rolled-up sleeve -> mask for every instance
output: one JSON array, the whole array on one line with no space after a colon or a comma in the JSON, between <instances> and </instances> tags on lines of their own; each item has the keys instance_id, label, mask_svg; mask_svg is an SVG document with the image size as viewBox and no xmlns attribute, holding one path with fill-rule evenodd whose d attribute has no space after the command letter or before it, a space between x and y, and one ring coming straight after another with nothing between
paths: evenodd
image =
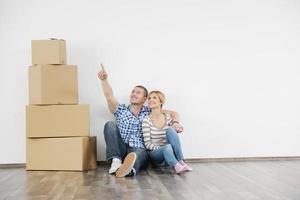
<instances>
[{"instance_id":1,"label":"rolled-up sleeve","mask_svg":"<svg viewBox=\"0 0 300 200\"><path fill-rule=\"evenodd\" d=\"M115 112L114 111L114 115L117 119L119 117L126 108L126 105L124 104L119 104Z\"/></svg>"}]
</instances>

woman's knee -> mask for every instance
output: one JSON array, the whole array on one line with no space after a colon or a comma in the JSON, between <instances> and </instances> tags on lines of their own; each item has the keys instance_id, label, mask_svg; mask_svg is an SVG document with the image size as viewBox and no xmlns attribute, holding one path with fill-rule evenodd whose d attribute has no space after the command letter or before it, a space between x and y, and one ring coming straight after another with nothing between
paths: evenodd
<instances>
[{"instance_id":1,"label":"woman's knee","mask_svg":"<svg viewBox=\"0 0 300 200\"><path fill-rule=\"evenodd\" d=\"M175 129L171 127L169 127L166 132L166 134L167 138L176 137L178 137L177 133Z\"/></svg>"},{"instance_id":2,"label":"woman's knee","mask_svg":"<svg viewBox=\"0 0 300 200\"><path fill-rule=\"evenodd\" d=\"M170 144L165 144L167 145L163 146L163 151L164 153L168 153L173 152L172 145Z\"/></svg>"}]
</instances>

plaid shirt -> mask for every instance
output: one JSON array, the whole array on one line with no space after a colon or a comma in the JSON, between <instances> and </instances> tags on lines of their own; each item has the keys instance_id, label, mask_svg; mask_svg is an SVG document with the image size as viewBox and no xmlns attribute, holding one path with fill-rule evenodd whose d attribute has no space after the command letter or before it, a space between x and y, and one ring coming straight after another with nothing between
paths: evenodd
<instances>
[{"instance_id":1,"label":"plaid shirt","mask_svg":"<svg viewBox=\"0 0 300 200\"><path fill-rule=\"evenodd\" d=\"M150 108L147 106L143 106L141 110L137 116L136 116L131 112L129 104L127 107L125 104L119 104L115 113L114 114L116 120L117 126L120 132L120 134L124 142L130 146L130 147L145 148L143 139L142 134L142 123L144 118L150 114Z\"/></svg>"}]
</instances>

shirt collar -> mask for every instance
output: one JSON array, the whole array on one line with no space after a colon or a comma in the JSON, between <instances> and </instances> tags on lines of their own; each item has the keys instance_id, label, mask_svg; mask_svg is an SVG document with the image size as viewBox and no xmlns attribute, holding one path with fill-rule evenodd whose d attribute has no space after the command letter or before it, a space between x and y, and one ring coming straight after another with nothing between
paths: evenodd
<instances>
[{"instance_id":1,"label":"shirt collar","mask_svg":"<svg viewBox=\"0 0 300 200\"><path fill-rule=\"evenodd\" d=\"M138 114L139 117L140 115L140 114L146 111L147 111L146 107L147 106L143 105ZM130 108L130 103L127 107L127 110L132 113L133 116L135 116L132 112Z\"/></svg>"}]
</instances>

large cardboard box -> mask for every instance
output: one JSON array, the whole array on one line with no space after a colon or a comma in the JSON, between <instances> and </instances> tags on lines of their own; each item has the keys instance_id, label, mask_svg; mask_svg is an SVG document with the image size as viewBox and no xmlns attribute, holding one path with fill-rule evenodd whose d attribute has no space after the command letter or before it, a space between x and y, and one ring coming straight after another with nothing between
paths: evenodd
<instances>
[{"instance_id":1,"label":"large cardboard box","mask_svg":"<svg viewBox=\"0 0 300 200\"><path fill-rule=\"evenodd\" d=\"M67 62L66 49L66 42L65 40L55 39L51 39L49 40L32 40L32 64L66 64Z\"/></svg>"},{"instance_id":2,"label":"large cardboard box","mask_svg":"<svg viewBox=\"0 0 300 200\"><path fill-rule=\"evenodd\" d=\"M77 65L34 65L29 67L28 73L29 81L29 104L43 105L50 104L78 104L78 88Z\"/></svg>"},{"instance_id":3,"label":"large cardboard box","mask_svg":"<svg viewBox=\"0 0 300 200\"><path fill-rule=\"evenodd\" d=\"M27 158L26 170L68 170L81 171L93 169L97 169L96 156L97 155L96 148L96 137L72 137L68 138L47 138L31 139L27 139Z\"/></svg>"},{"instance_id":4,"label":"large cardboard box","mask_svg":"<svg viewBox=\"0 0 300 200\"><path fill-rule=\"evenodd\" d=\"M50 105L46 106L28 105L26 107L26 114L27 136L28 138L47 137L64 137L85 136L89 136L89 105L80 104L78 105Z\"/></svg>"}]
</instances>

